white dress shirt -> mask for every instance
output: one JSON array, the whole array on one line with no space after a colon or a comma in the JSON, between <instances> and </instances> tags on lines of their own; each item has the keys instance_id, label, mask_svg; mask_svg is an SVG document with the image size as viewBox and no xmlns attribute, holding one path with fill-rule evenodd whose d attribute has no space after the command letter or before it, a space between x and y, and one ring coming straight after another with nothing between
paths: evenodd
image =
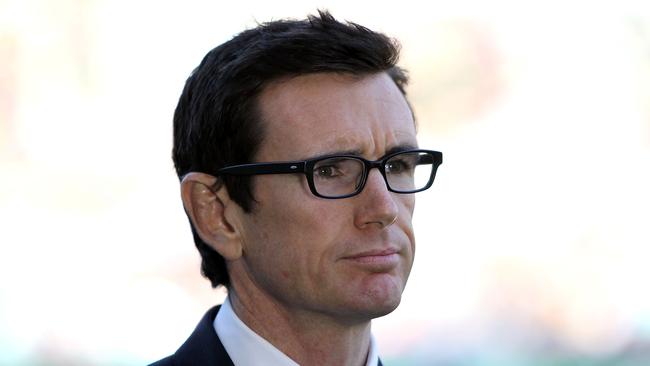
<instances>
[{"instance_id":1,"label":"white dress shirt","mask_svg":"<svg viewBox=\"0 0 650 366\"><path fill-rule=\"evenodd\" d=\"M285 366L299 366L298 364L267 341L252 330L240 320L233 310L228 297L219 310L213 324L215 330L225 349L235 366L257 366L262 365ZM379 359L375 339L371 336L369 349L366 366L377 366Z\"/></svg>"}]
</instances>

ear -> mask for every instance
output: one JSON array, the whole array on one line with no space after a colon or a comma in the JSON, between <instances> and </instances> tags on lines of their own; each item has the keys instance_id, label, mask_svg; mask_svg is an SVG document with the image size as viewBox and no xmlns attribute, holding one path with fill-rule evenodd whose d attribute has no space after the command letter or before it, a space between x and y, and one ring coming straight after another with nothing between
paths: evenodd
<instances>
[{"instance_id":1,"label":"ear","mask_svg":"<svg viewBox=\"0 0 650 366\"><path fill-rule=\"evenodd\" d=\"M232 215L227 215L225 211L235 209L236 203L230 200L226 187L222 184L218 184L217 178L207 174L195 172L191 172L184 176L181 182L181 195L185 210L201 239L227 260L233 260L239 258L242 254L241 237L236 223L230 221L228 216L232 219Z\"/></svg>"}]
</instances>

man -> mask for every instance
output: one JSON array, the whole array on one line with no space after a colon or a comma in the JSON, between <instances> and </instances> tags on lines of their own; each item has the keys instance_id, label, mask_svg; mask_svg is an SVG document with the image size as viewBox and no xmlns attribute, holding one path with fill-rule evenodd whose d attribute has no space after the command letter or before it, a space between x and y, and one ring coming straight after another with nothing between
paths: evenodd
<instances>
[{"instance_id":1,"label":"man","mask_svg":"<svg viewBox=\"0 0 650 366\"><path fill-rule=\"evenodd\" d=\"M187 81L175 113L173 158L181 183L181 195L202 260L202 272L215 287L225 285L229 292L225 303L210 310L178 352L154 365L381 365L371 332L371 319L391 313L398 305L413 262L414 239L411 221L415 201L413 193L430 187L443 155L438 152L418 149L414 117L403 92L408 78L397 65L398 47L391 39L355 24L338 22L326 11L302 21L275 21L247 30L209 52Z\"/></svg>"}]
</instances>

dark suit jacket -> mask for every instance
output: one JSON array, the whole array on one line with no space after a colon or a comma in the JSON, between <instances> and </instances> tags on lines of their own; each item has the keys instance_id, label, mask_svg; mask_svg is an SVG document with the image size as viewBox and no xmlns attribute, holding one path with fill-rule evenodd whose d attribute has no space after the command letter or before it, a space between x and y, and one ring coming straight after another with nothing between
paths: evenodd
<instances>
[{"instance_id":1,"label":"dark suit jacket","mask_svg":"<svg viewBox=\"0 0 650 366\"><path fill-rule=\"evenodd\" d=\"M172 355L149 365L150 366L234 366L232 361L228 355L215 331L213 323L220 306L215 306L208 311L203 317L193 332L183 345ZM380 360L378 366L383 366Z\"/></svg>"},{"instance_id":2,"label":"dark suit jacket","mask_svg":"<svg viewBox=\"0 0 650 366\"><path fill-rule=\"evenodd\" d=\"M232 361L223 346L214 329L213 323L220 306L215 306L208 311L203 317L193 332L183 345L172 355L156 362L149 366L234 366Z\"/></svg>"}]
</instances>

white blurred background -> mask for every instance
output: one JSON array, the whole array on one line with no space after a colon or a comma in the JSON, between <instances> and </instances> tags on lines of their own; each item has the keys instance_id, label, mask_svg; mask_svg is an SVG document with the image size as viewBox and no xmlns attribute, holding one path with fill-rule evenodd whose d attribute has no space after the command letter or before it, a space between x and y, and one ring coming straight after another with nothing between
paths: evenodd
<instances>
[{"instance_id":1,"label":"white blurred background","mask_svg":"<svg viewBox=\"0 0 650 366\"><path fill-rule=\"evenodd\" d=\"M650 3L646 1L562 1L468 0L423 2L277 1L29 0L0 0L0 365L140 365L168 355L184 341L206 309L224 298L199 275L199 260L182 207L170 156L172 114L186 78L207 51L257 22L288 17L300 18L321 8L399 39L403 46L401 63L411 74L409 93L419 121L421 146L443 151L445 159L432 189L419 195L415 221L418 245L415 265L400 309L373 324L384 362L390 365L650 365L650 173Z\"/></svg>"}]
</instances>

